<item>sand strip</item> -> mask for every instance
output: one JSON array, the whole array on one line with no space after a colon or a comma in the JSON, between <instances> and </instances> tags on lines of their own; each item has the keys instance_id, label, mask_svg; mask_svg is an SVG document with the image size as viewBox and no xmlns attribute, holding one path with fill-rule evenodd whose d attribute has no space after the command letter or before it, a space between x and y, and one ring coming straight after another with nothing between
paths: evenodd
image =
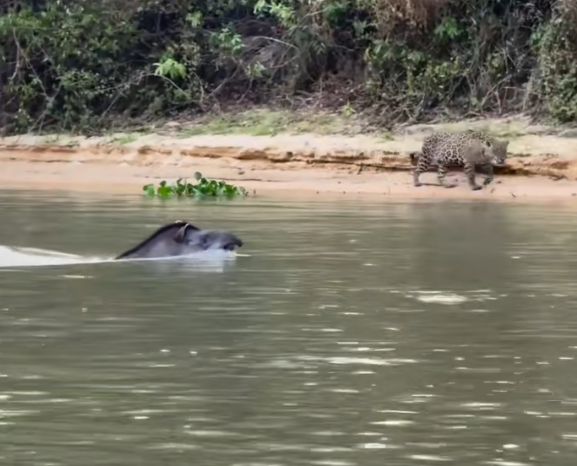
<instances>
[{"instance_id":1,"label":"sand strip","mask_svg":"<svg viewBox=\"0 0 577 466\"><path fill-rule=\"evenodd\" d=\"M138 193L143 184L192 176L200 170L205 176L224 180L260 194L299 195L376 195L394 198L432 198L526 200L577 199L577 154L577 140L552 136L526 136L511 142L509 164L496 171L495 183L480 191L473 192L469 190L462 172L455 172L451 177L461 184L455 189L446 189L437 185L434 173L423 174L423 181L432 184L418 188L412 187L408 151L419 150L421 137L409 137L386 141L363 136L348 137L334 136L198 136L184 139L169 136L147 135L127 144L112 143L103 138L63 138L57 141L47 142L46 138L27 136L7 138L0 141L0 184L5 188L48 189Z\"/></svg>"}]
</instances>

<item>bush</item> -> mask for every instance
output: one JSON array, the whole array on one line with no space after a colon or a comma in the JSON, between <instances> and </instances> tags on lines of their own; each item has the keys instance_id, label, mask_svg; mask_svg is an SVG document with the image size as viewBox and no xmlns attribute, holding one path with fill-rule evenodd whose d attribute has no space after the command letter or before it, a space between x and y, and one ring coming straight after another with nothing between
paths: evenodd
<instances>
[{"instance_id":1,"label":"bush","mask_svg":"<svg viewBox=\"0 0 577 466\"><path fill-rule=\"evenodd\" d=\"M533 46L538 59L538 64L532 81L541 97L541 101L544 106L543 113L561 122L574 122L577 118L577 31L575 27L577 19L577 3L564 0L558 2L558 7L552 20L545 24L533 34Z\"/></svg>"},{"instance_id":2,"label":"bush","mask_svg":"<svg viewBox=\"0 0 577 466\"><path fill-rule=\"evenodd\" d=\"M111 4L95 2L52 3L43 11L35 12L27 8L0 16L0 82L2 86L0 101L3 107L3 123L16 131L32 130L55 124L74 130L101 126L106 117L112 114L135 117L147 112L153 114L186 104L198 96L200 86L194 74L199 61L198 47L194 44L188 47L175 47L167 37L158 44L151 30L147 29L146 15L125 5L125 10L110 8ZM179 60L174 66L174 56Z\"/></svg>"},{"instance_id":3,"label":"bush","mask_svg":"<svg viewBox=\"0 0 577 466\"><path fill-rule=\"evenodd\" d=\"M186 179L180 178L170 185L164 180L160 182L158 188L155 188L153 184L144 185L142 189L148 196L166 198L170 198L175 196L180 197L198 198L203 197L216 197L231 198L241 196L247 196L248 192L242 187L229 184L224 181L210 180L202 176L201 172L196 172L194 177L197 182L196 184L189 183Z\"/></svg>"},{"instance_id":4,"label":"bush","mask_svg":"<svg viewBox=\"0 0 577 466\"><path fill-rule=\"evenodd\" d=\"M82 0L29 3L22 0L22 5L0 8L0 126L8 133L57 128L87 132L105 128L118 121L131 122L169 116L184 110L202 111L218 104L295 100L304 93L325 97L321 104L337 107L354 100L357 107L374 104L387 121L425 120L440 113L457 117L491 112L534 111L538 116L573 122L577 114L576 32L577 4L570 0L205 0Z\"/></svg>"}]
</instances>

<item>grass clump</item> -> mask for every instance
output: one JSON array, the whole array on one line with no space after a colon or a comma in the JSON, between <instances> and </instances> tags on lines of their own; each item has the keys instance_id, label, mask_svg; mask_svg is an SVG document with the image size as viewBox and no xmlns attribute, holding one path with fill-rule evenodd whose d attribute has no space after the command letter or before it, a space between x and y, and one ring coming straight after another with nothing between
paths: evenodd
<instances>
[{"instance_id":1,"label":"grass clump","mask_svg":"<svg viewBox=\"0 0 577 466\"><path fill-rule=\"evenodd\" d=\"M239 112L232 112L222 115L208 115L198 121L193 125L179 130L178 136L182 138L204 135L231 135L272 136L283 133L288 134L315 133L324 135L329 134L349 133L352 127L349 115L330 114L321 111L313 112L299 112L284 110L275 110L264 108L256 108Z\"/></svg>"},{"instance_id":2,"label":"grass clump","mask_svg":"<svg viewBox=\"0 0 577 466\"><path fill-rule=\"evenodd\" d=\"M138 140L138 136L134 134L119 134L114 136L110 139L110 143L111 143L115 145L122 146L130 144Z\"/></svg>"},{"instance_id":3,"label":"grass clump","mask_svg":"<svg viewBox=\"0 0 577 466\"><path fill-rule=\"evenodd\" d=\"M201 172L196 172L194 176L197 182L196 184L189 183L187 179L179 178L175 183L169 184L164 180L160 182L157 188L152 184L144 185L142 189L148 196L165 198L178 197L202 197L206 196L215 197L224 197L229 198L241 196L247 196L248 192L242 187L229 184L224 181L210 180L202 176Z\"/></svg>"}]
</instances>

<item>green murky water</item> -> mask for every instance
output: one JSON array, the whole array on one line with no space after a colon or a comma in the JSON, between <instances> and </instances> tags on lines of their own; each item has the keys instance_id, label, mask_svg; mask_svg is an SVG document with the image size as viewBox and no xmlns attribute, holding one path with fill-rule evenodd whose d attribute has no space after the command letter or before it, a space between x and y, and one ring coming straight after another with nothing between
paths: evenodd
<instances>
[{"instance_id":1,"label":"green murky water","mask_svg":"<svg viewBox=\"0 0 577 466\"><path fill-rule=\"evenodd\" d=\"M162 202L123 197L98 198L49 194L27 195L4 191L0 196L0 244L54 250L87 257L90 263L8 268L5 249L0 260L0 330L0 463L4 465L130 466L193 465L261 466L270 465L382 466L432 464L485 465L573 465L577 456L577 215L569 207L457 202L411 203L262 200L257 198L224 203ZM164 222L185 219L201 227L229 229L246 241L240 257L225 260L130 263L97 262L131 246Z\"/></svg>"}]
</instances>

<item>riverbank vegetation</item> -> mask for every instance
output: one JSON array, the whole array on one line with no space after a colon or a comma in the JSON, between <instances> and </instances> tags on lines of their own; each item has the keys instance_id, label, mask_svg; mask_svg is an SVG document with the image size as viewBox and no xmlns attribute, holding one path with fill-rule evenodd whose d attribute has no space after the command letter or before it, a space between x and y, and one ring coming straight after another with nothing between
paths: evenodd
<instances>
[{"instance_id":1,"label":"riverbank vegetation","mask_svg":"<svg viewBox=\"0 0 577 466\"><path fill-rule=\"evenodd\" d=\"M0 8L0 124L3 134L49 131L71 131L89 134L113 127L136 125L162 118L180 118L202 113L266 105L282 108L311 108L334 109L344 116L362 112L387 129L396 123L526 112L541 120L571 123L577 119L577 4L572 0L207 0L59 0L55 2L15 0Z\"/></svg>"}]
</instances>

